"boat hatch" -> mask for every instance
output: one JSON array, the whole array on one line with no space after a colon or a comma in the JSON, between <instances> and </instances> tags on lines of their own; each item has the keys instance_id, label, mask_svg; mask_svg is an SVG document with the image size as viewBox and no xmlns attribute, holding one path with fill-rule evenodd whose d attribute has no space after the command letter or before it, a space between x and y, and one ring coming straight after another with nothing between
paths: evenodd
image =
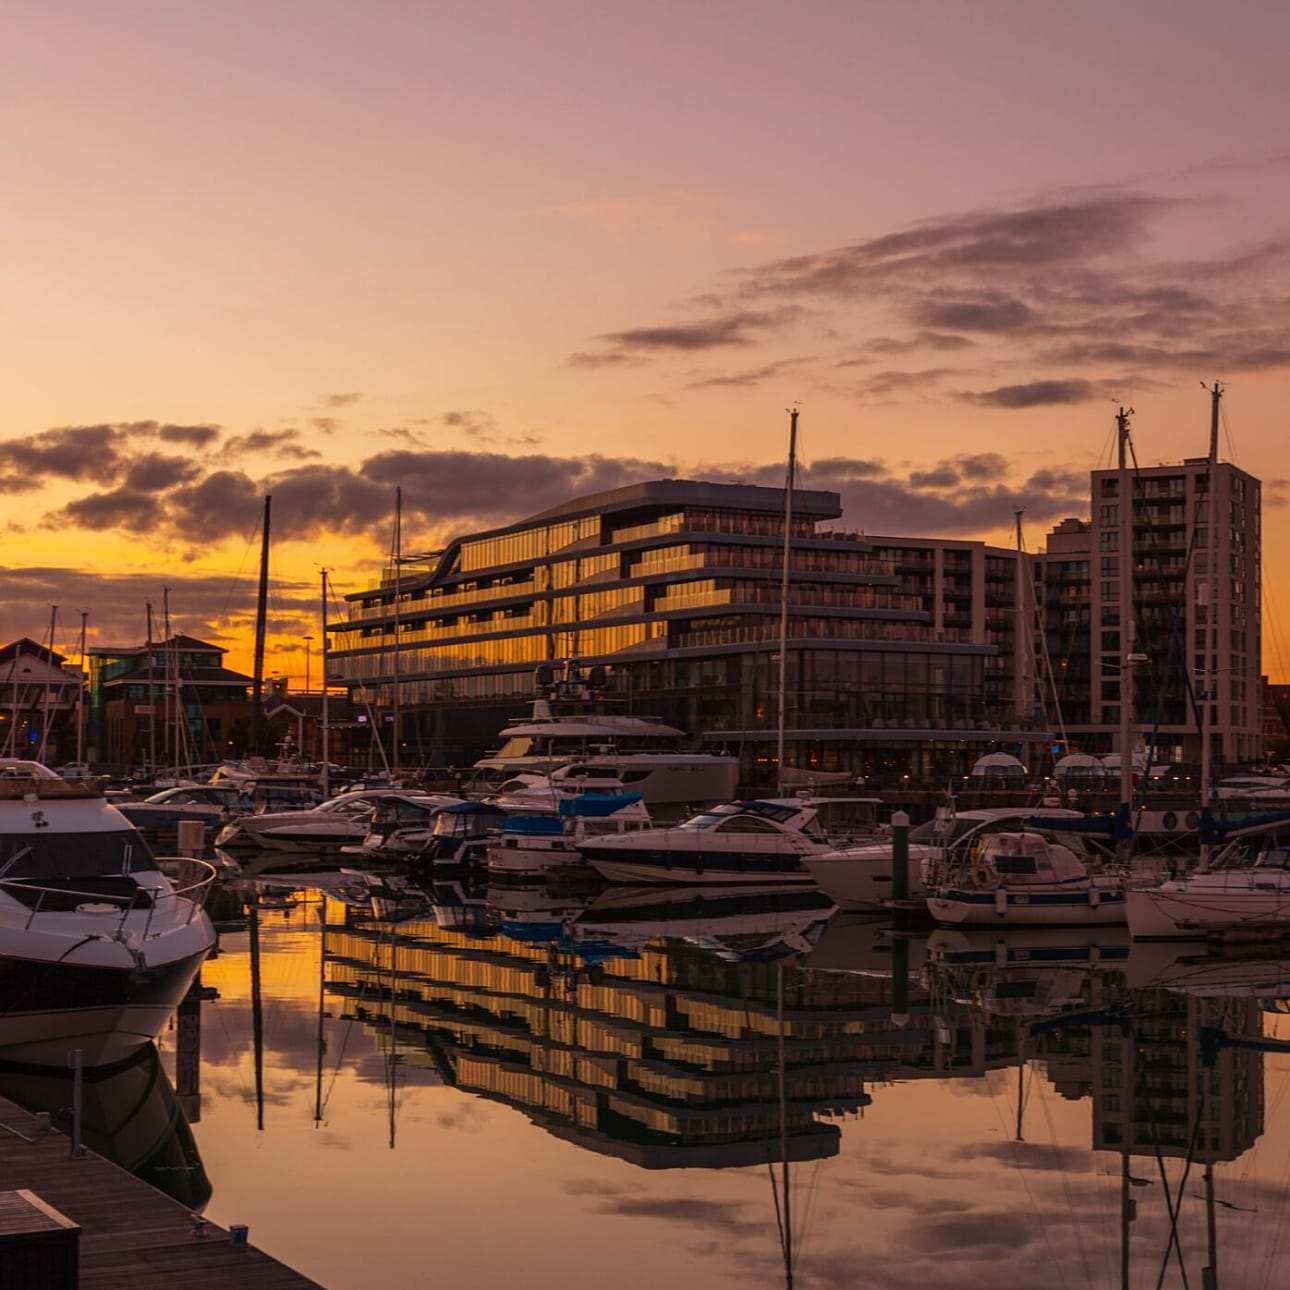
<instances>
[{"instance_id":1,"label":"boat hatch","mask_svg":"<svg viewBox=\"0 0 1290 1290\"><path fill-rule=\"evenodd\" d=\"M1034 856L1015 856L998 854L993 857L994 868L999 875L1022 876L1035 876L1038 872L1038 867Z\"/></svg>"}]
</instances>

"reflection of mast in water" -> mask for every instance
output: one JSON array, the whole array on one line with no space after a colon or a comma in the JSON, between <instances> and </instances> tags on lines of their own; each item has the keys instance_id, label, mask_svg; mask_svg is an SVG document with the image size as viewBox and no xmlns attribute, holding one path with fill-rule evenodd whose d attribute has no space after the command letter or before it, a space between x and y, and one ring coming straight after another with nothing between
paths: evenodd
<instances>
[{"instance_id":1,"label":"reflection of mast in water","mask_svg":"<svg viewBox=\"0 0 1290 1290\"><path fill-rule=\"evenodd\" d=\"M784 1268L786 1290L793 1290L793 1261L787 1113L784 999L784 959L776 961L776 999L777 1045L782 1200L776 1193L776 1209Z\"/></svg>"},{"instance_id":2,"label":"reflection of mast in water","mask_svg":"<svg viewBox=\"0 0 1290 1290\"><path fill-rule=\"evenodd\" d=\"M318 909L319 927L319 962L316 1049L315 1096L314 1121L316 1127L320 1126L323 1118L323 1068L326 1045L325 1029L326 947L327 920L324 900Z\"/></svg>"},{"instance_id":3,"label":"reflection of mast in water","mask_svg":"<svg viewBox=\"0 0 1290 1290\"><path fill-rule=\"evenodd\" d=\"M394 929L392 925L388 928L389 960L388 992L389 1006L389 1029L387 1039L386 1068L386 1084L388 1127L388 1144L391 1150L395 1147L396 1130L397 1074L398 1067L396 997L396 938Z\"/></svg>"},{"instance_id":4,"label":"reflection of mast in water","mask_svg":"<svg viewBox=\"0 0 1290 1290\"><path fill-rule=\"evenodd\" d=\"M257 1129L262 1131L264 1127L263 1031L261 972L261 958L258 909L259 901L259 891L257 887L251 892L248 907L251 978L251 994Z\"/></svg>"}]
</instances>

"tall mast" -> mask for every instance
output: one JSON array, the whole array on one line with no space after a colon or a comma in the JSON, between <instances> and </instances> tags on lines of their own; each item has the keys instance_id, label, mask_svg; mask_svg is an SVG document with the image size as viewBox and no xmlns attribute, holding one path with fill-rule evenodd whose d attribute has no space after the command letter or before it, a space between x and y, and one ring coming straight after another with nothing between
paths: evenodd
<instances>
[{"instance_id":1,"label":"tall mast","mask_svg":"<svg viewBox=\"0 0 1290 1290\"><path fill-rule=\"evenodd\" d=\"M1134 694L1135 632L1135 617L1133 597L1133 522L1128 455L1130 435L1129 419L1134 410L1121 407L1116 416L1118 443L1118 467L1117 494L1119 509L1119 604L1120 642L1119 693L1119 744L1121 813L1126 821L1131 818L1133 795L1132 715Z\"/></svg>"},{"instance_id":2,"label":"tall mast","mask_svg":"<svg viewBox=\"0 0 1290 1290\"><path fill-rule=\"evenodd\" d=\"M321 657L322 679L321 723L322 763L320 784L323 797L327 798L330 794L329 777L330 761L329 710L329 645L327 627L328 612L327 599L327 568L321 569Z\"/></svg>"},{"instance_id":3,"label":"tall mast","mask_svg":"<svg viewBox=\"0 0 1290 1290\"><path fill-rule=\"evenodd\" d=\"M1018 728L1031 717L1034 704L1034 688L1031 658L1032 650L1032 626L1027 610L1027 564L1025 556L1022 523L1024 509L1015 509L1016 558L1015 599L1017 608L1016 625L1014 703Z\"/></svg>"},{"instance_id":4,"label":"tall mast","mask_svg":"<svg viewBox=\"0 0 1290 1290\"><path fill-rule=\"evenodd\" d=\"M1207 463L1207 533L1205 582L1198 587L1198 602L1204 609L1205 646L1203 654L1201 734L1200 800L1203 809L1211 803L1213 719L1218 683L1215 653L1217 648L1219 522L1220 518L1217 495L1217 469L1220 405L1223 388L1216 380L1209 389L1211 400L1210 442ZM1199 870L1208 871L1211 854L1210 843L1202 841L1199 857Z\"/></svg>"},{"instance_id":5,"label":"tall mast","mask_svg":"<svg viewBox=\"0 0 1290 1290\"><path fill-rule=\"evenodd\" d=\"M271 501L271 495L266 495L264 502L263 521L255 633L252 706L250 727L249 752L254 755L260 752L260 734L267 607Z\"/></svg>"},{"instance_id":6,"label":"tall mast","mask_svg":"<svg viewBox=\"0 0 1290 1290\"><path fill-rule=\"evenodd\" d=\"M401 548L402 492L401 487L396 487L396 497L393 554L394 604L393 622L394 634L392 658L393 689L392 698L392 747L390 757L390 772L392 781L397 778L399 771L400 690L401 684L400 662L401 596Z\"/></svg>"},{"instance_id":7,"label":"tall mast","mask_svg":"<svg viewBox=\"0 0 1290 1290\"><path fill-rule=\"evenodd\" d=\"M78 680L76 760L79 769L84 763L85 723L86 648L87 624L88 611L81 610L80 660L80 675Z\"/></svg>"},{"instance_id":8,"label":"tall mast","mask_svg":"<svg viewBox=\"0 0 1290 1290\"><path fill-rule=\"evenodd\" d=\"M147 619L148 689L149 763L149 772L155 775L157 763L156 734L156 697L154 681L153 647L154 643L153 628L153 603L146 601Z\"/></svg>"},{"instance_id":9,"label":"tall mast","mask_svg":"<svg viewBox=\"0 0 1290 1290\"><path fill-rule=\"evenodd\" d=\"M41 737L37 760L44 762L48 749L48 737L52 706L51 701L52 692L50 682L51 678L46 679L42 720ZM51 615L48 646L49 652L48 665L52 670L53 664L55 631L58 605L51 605ZM62 688L60 684L60 699Z\"/></svg>"},{"instance_id":10,"label":"tall mast","mask_svg":"<svg viewBox=\"0 0 1290 1290\"><path fill-rule=\"evenodd\" d=\"M799 411L795 408L790 410L790 432L785 491L783 552L780 605L777 723L777 789L782 793L784 789L788 624L793 490L795 480L797 427Z\"/></svg>"}]
</instances>

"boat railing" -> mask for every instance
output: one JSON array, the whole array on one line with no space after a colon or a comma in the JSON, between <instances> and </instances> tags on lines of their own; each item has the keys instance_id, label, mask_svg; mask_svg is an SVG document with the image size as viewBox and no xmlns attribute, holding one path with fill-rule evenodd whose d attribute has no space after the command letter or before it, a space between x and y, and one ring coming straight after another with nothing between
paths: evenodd
<instances>
[{"instance_id":1,"label":"boat railing","mask_svg":"<svg viewBox=\"0 0 1290 1290\"><path fill-rule=\"evenodd\" d=\"M0 890L21 893L29 898L34 892L36 896L24 928L29 930L37 916L45 911L46 898L62 900L75 899L100 909L116 907L121 915L112 934L116 939L123 936L128 918L138 907L137 902L141 892L147 895L147 914L142 931L142 939L147 940L157 909L167 902L187 901L189 906L184 923L189 924L202 908L218 872L217 867L209 862L188 857L180 857L164 863L179 865L177 881L160 888L137 886L128 893L80 890L64 886L49 886L24 878L0 878Z\"/></svg>"}]
</instances>

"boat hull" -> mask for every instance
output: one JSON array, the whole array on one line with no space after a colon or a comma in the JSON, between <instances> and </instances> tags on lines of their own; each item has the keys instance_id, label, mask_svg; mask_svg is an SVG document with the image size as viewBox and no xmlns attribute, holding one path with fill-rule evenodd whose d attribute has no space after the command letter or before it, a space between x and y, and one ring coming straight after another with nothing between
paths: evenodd
<instances>
[{"instance_id":1,"label":"boat hull","mask_svg":"<svg viewBox=\"0 0 1290 1290\"><path fill-rule=\"evenodd\" d=\"M804 864L822 890L843 910L855 912L884 912L890 910L893 887L893 861L890 847L878 846L803 858ZM920 847L915 854L911 854L908 864L908 895L915 899L926 894L922 875L923 859Z\"/></svg>"},{"instance_id":2,"label":"boat hull","mask_svg":"<svg viewBox=\"0 0 1290 1290\"><path fill-rule=\"evenodd\" d=\"M164 1033L172 1015L194 981L208 952L205 948L182 957L132 970L0 957L0 1061L62 1066L78 1049L86 1066L99 1066L125 1058Z\"/></svg>"},{"instance_id":3,"label":"boat hull","mask_svg":"<svg viewBox=\"0 0 1290 1290\"><path fill-rule=\"evenodd\" d=\"M1017 892L1000 887L995 889L943 888L926 898L929 911L938 922L959 925L986 926L1054 927L1123 925L1126 921L1126 904L1124 891L1093 888L1067 892Z\"/></svg>"},{"instance_id":4,"label":"boat hull","mask_svg":"<svg viewBox=\"0 0 1290 1290\"><path fill-rule=\"evenodd\" d=\"M687 856L653 860L645 856L634 858L626 851L589 851L585 853L589 864L610 883L639 884L678 884L718 886L776 884L814 884L813 876L802 867L797 856L758 857L723 855L699 857Z\"/></svg>"},{"instance_id":5,"label":"boat hull","mask_svg":"<svg viewBox=\"0 0 1290 1290\"><path fill-rule=\"evenodd\" d=\"M1256 889L1251 883L1193 890L1170 889L1170 884L1130 893L1128 919L1131 932L1135 939L1193 939L1221 929L1278 930L1290 932L1290 888Z\"/></svg>"}]
</instances>

